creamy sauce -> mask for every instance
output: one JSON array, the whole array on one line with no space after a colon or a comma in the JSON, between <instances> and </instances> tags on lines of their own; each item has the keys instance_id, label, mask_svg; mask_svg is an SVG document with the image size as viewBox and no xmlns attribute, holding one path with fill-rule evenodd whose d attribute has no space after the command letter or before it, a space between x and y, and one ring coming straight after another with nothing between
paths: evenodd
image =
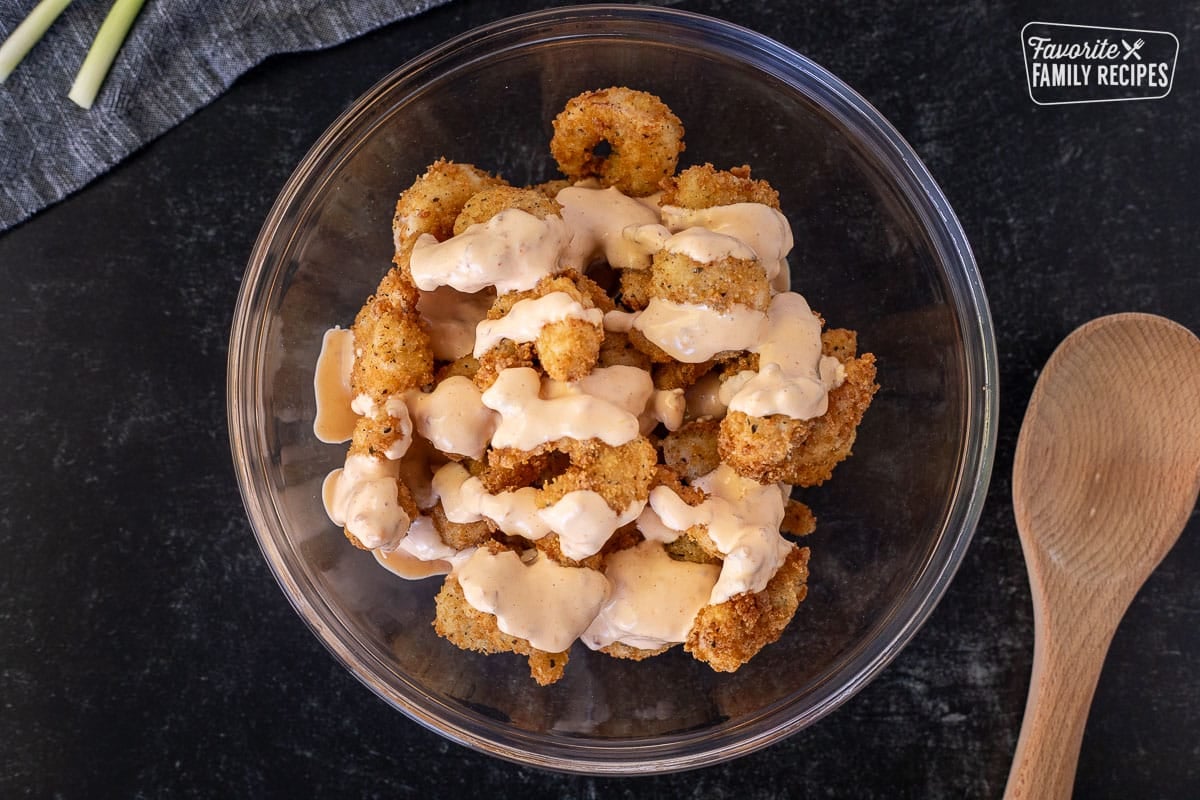
<instances>
[{"instance_id":1,"label":"creamy sauce","mask_svg":"<svg viewBox=\"0 0 1200 800\"><path fill-rule=\"evenodd\" d=\"M373 554L378 562L390 571L407 579L414 580L436 575L445 575L452 571L454 565L463 561L469 556L471 550L457 551L444 544L431 519L422 515L413 520L407 534L394 551L373 550Z\"/></svg>"},{"instance_id":2,"label":"creamy sauce","mask_svg":"<svg viewBox=\"0 0 1200 800\"><path fill-rule=\"evenodd\" d=\"M655 296L632 324L649 340L677 360L688 363L701 363L724 351L749 349L757 342L766 324L766 316L761 312L736 304L728 311L722 312L703 305L676 303Z\"/></svg>"},{"instance_id":3,"label":"creamy sauce","mask_svg":"<svg viewBox=\"0 0 1200 800\"><path fill-rule=\"evenodd\" d=\"M696 210L664 205L661 210L664 224L673 231L699 227L740 240L751 248L762 264L770 281L782 271L787 272L785 258L794 245L790 224L781 212L764 204L752 203L738 203Z\"/></svg>"},{"instance_id":4,"label":"creamy sauce","mask_svg":"<svg viewBox=\"0 0 1200 800\"><path fill-rule=\"evenodd\" d=\"M614 332L627 333L632 329L638 317L640 312L629 312L618 310L614 310L605 313L603 325L605 330Z\"/></svg>"},{"instance_id":5,"label":"creamy sauce","mask_svg":"<svg viewBox=\"0 0 1200 800\"><path fill-rule=\"evenodd\" d=\"M682 424L686 409L686 401L684 389L659 390L655 389L645 410L641 415L640 420L643 434L648 433L661 422L668 431L676 431Z\"/></svg>"},{"instance_id":6,"label":"creamy sauce","mask_svg":"<svg viewBox=\"0 0 1200 800\"><path fill-rule=\"evenodd\" d=\"M659 542L645 541L635 547L611 554L607 559L604 573L612 587L608 600L580 638L589 648L598 649L619 642L633 647L650 650L685 641L699 610L706 605L721 570L717 566L676 561L670 557Z\"/></svg>"},{"instance_id":7,"label":"creamy sauce","mask_svg":"<svg viewBox=\"0 0 1200 800\"><path fill-rule=\"evenodd\" d=\"M325 331L314 374L314 390L316 405L316 412L313 426L314 434L319 441L326 443L339 443L350 441L358 418L351 407L353 396L350 379L354 357L354 343L353 330L335 328Z\"/></svg>"},{"instance_id":8,"label":"creamy sauce","mask_svg":"<svg viewBox=\"0 0 1200 800\"><path fill-rule=\"evenodd\" d=\"M707 417L719 419L725 415L727 407L727 402L721 400L720 393L723 385L717 372L710 372L700 378L685 391L685 399L686 407L685 416L689 419L696 419Z\"/></svg>"},{"instance_id":9,"label":"creamy sauce","mask_svg":"<svg viewBox=\"0 0 1200 800\"><path fill-rule=\"evenodd\" d=\"M416 390L406 393L404 397L417 432L441 451L477 459L482 458L499 422L499 416L483 404L480 391L472 380L464 376L452 376L439 383L431 394Z\"/></svg>"},{"instance_id":10,"label":"creamy sauce","mask_svg":"<svg viewBox=\"0 0 1200 800\"><path fill-rule=\"evenodd\" d=\"M685 228L666 239L663 243L662 249L670 253L683 255L699 263L710 263L725 258L732 258L744 260L757 260L756 252L740 239L700 227Z\"/></svg>"},{"instance_id":11,"label":"creamy sauce","mask_svg":"<svg viewBox=\"0 0 1200 800\"><path fill-rule=\"evenodd\" d=\"M547 325L569 319L579 319L598 327L602 326L604 314L599 308L586 309L566 292L552 292L540 297L521 300L514 304L508 313L499 319L491 320L486 319L479 322L476 331L473 353L476 359L505 339L520 343L536 341L543 327Z\"/></svg>"},{"instance_id":12,"label":"creamy sauce","mask_svg":"<svg viewBox=\"0 0 1200 800\"><path fill-rule=\"evenodd\" d=\"M772 299L768 312L768 322L760 341L751 349L759 355L759 372L744 380L743 373L728 382L730 391L736 391L728 401L729 409L760 417L781 414L800 420L815 418L826 413L828 406L828 391L839 386L844 378L844 367L835 358L822 356L821 325L802 296L794 293L780 293Z\"/></svg>"},{"instance_id":13,"label":"creamy sauce","mask_svg":"<svg viewBox=\"0 0 1200 800\"><path fill-rule=\"evenodd\" d=\"M471 353L475 339L476 326L484 319L495 300L495 292L486 289L472 294L461 292L449 286L441 286L431 291L420 291L417 309L429 325L431 348L435 359L452 361Z\"/></svg>"},{"instance_id":14,"label":"creamy sauce","mask_svg":"<svg viewBox=\"0 0 1200 800\"><path fill-rule=\"evenodd\" d=\"M462 465L451 463L445 465L434 475L433 484L441 498L443 510L451 522L468 523L489 519L504 533L537 540L551 533L558 534L560 548L567 557L578 560L593 555L600 550L617 529L639 517L645 502L635 502L619 513L612 510L602 496L589 490L570 491L551 506L539 507L539 490L529 487L493 494L487 492L479 478L471 477Z\"/></svg>"},{"instance_id":15,"label":"creamy sauce","mask_svg":"<svg viewBox=\"0 0 1200 800\"><path fill-rule=\"evenodd\" d=\"M415 437L410 448L399 461L398 471L399 477L409 489L419 509L429 510L437 503L438 497L432 486L433 472L448 460L424 438Z\"/></svg>"},{"instance_id":16,"label":"creamy sauce","mask_svg":"<svg viewBox=\"0 0 1200 800\"><path fill-rule=\"evenodd\" d=\"M622 232L628 227L659 223L659 214L655 208L623 194L615 188L601 189L581 187L577 185L561 190L555 198L562 206L562 217L574 234L563 258L563 264L575 266L582 271L597 261L606 261L616 269L649 267L649 255L644 246L625 237Z\"/></svg>"},{"instance_id":17,"label":"creamy sauce","mask_svg":"<svg viewBox=\"0 0 1200 800\"><path fill-rule=\"evenodd\" d=\"M667 527L649 502L643 509L636 522L637 528L645 539L665 544L673 543L683 532Z\"/></svg>"},{"instance_id":18,"label":"creamy sauce","mask_svg":"<svg viewBox=\"0 0 1200 800\"><path fill-rule=\"evenodd\" d=\"M495 555L484 549L477 549L456 573L468 603L477 610L496 615L498 628L505 633L528 640L533 647L551 653L565 651L596 617L607 597L610 582L600 573L591 569L562 567L546 557L537 557L527 565L515 552L507 551Z\"/></svg>"},{"instance_id":19,"label":"creamy sauce","mask_svg":"<svg viewBox=\"0 0 1200 800\"><path fill-rule=\"evenodd\" d=\"M666 527L682 532L693 526L703 525L719 551L725 556L719 577L708 601L716 605L740 593L761 591L782 564L792 546L778 532L783 519L786 487L782 485L764 485L740 476L724 463L712 472L695 480L693 484L709 495L699 506L689 506L669 487L659 486L652 490L649 503Z\"/></svg>"},{"instance_id":20,"label":"creamy sauce","mask_svg":"<svg viewBox=\"0 0 1200 800\"><path fill-rule=\"evenodd\" d=\"M393 550L399 545L410 525L410 519L397 500L397 479L399 470L397 462L353 453L347 457L344 468L329 473L323 484L322 493L327 515L336 524L343 527L367 549Z\"/></svg>"},{"instance_id":21,"label":"creamy sauce","mask_svg":"<svg viewBox=\"0 0 1200 800\"><path fill-rule=\"evenodd\" d=\"M431 234L422 234L415 243L411 259L411 270L414 283L419 289L430 291L447 284L460 292L474 293L493 286L501 293L531 289L540 279L559 271L560 255L570 240L571 232L559 216L550 216L543 220L519 209L508 209L497 214L486 222L473 224L461 233L440 243Z\"/></svg>"},{"instance_id":22,"label":"creamy sauce","mask_svg":"<svg viewBox=\"0 0 1200 800\"><path fill-rule=\"evenodd\" d=\"M640 433L637 415L606 399L589 394L572 392L544 399L542 395L542 379L536 370L526 367L502 370L491 387L481 395L483 404L499 413L501 420L492 439L493 447L513 447L523 450L531 450L539 445L565 437L580 440L595 438L615 447L635 439Z\"/></svg>"}]
</instances>

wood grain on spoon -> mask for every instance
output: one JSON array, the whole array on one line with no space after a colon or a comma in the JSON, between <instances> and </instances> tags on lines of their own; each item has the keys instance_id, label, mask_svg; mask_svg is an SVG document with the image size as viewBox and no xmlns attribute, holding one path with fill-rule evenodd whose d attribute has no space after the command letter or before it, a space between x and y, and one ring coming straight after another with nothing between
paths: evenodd
<instances>
[{"instance_id":1,"label":"wood grain on spoon","mask_svg":"<svg viewBox=\"0 0 1200 800\"><path fill-rule=\"evenodd\" d=\"M1034 662L1026 711L1005 798L1070 798L1086 719L1109 643L1129 603L1184 529L1200 490L1200 341L1188 329L1161 317L1143 314L1120 314L1091 321L1071 334L1052 355L1035 386L1018 440L1013 471L1013 505L1032 587L1035 628Z\"/></svg>"}]
</instances>

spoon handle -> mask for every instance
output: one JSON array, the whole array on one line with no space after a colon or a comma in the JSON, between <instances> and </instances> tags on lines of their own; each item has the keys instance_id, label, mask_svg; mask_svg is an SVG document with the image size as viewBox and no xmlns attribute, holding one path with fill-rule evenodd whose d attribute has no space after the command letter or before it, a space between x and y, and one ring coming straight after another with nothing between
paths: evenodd
<instances>
[{"instance_id":1,"label":"spoon handle","mask_svg":"<svg viewBox=\"0 0 1200 800\"><path fill-rule=\"evenodd\" d=\"M1030 688L1024 718L1004 798L1008 800L1065 800L1071 797L1080 749L1090 706L1116 625L1087 629L1080 625L1080 620L1062 619L1063 625L1038 617L1035 609L1035 644Z\"/></svg>"}]
</instances>

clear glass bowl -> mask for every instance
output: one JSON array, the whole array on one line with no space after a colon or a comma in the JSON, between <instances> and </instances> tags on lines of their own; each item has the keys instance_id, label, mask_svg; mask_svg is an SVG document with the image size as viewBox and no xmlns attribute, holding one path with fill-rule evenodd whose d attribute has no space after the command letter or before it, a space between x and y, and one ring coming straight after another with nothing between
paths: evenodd
<instances>
[{"instance_id":1,"label":"clear glass bowl","mask_svg":"<svg viewBox=\"0 0 1200 800\"><path fill-rule=\"evenodd\" d=\"M770 39L714 19L663 9L593 6L532 13L471 31L394 71L346 111L318 141L283 189L253 250L235 312L228 367L228 417L233 455L247 512L266 559L290 601L320 639L362 682L409 717L457 742L513 761L566 771L627 774L685 769L733 758L769 744L825 716L880 672L927 618L958 566L977 522L992 463L997 405L996 357L989 311L969 246L947 201L910 148L873 108L831 73ZM571 95L610 85L627 85L660 94L688 127L684 164L710 161L722 167L748 163L779 190L798 243L790 260L794 285L833 325L858 329L861 347L878 355L880 391L860 430L854 453L826 486L802 493L817 515L808 598L783 636L735 674L717 674L679 649L642 663L616 660L576 645L564 680L546 689L533 684L523 658L464 653L436 636L431 625L438 578L408 583L380 568L371 555L352 548L324 515L321 480L344 459L344 446L323 445L313 437L313 370L325 328L348 325L391 261L390 223L397 194L439 156L478 164L520 185L557 177L548 149L549 121Z\"/></svg>"}]
</instances>

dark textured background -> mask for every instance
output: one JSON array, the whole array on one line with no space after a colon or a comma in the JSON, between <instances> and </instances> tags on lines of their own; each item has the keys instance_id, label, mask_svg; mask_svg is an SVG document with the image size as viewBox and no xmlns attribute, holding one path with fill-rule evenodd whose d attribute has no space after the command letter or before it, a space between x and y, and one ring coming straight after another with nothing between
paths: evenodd
<instances>
[{"instance_id":1,"label":"dark textured background","mask_svg":"<svg viewBox=\"0 0 1200 800\"><path fill-rule=\"evenodd\" d=\"M1034 5L971 3L939 9L916 3L799 4L702 0L678 4L759 30L804 53L841 76L881 110L922 156L954 205L973 244L992 304L1001 365L1001 420L994 481L976 538L950 590L926 626L884 674L835 714L776 746L732 763L680 775L630 780L567 777L511 766L462 749L413 724L354 680L311 636L270 576L244 518L229 459L224 412L225 347L240 276L262 219L293 166L338 112L393 67L458 32L539 3L459 1L325 52L272 59L237 82L227 94L81 192L0 237L0 444L0 796L124 797L255 796L738 797L984 798L1001 796L1022 713L1032 654L1032 618L1027 581L1009 503L1011 462L1019 421L1041 364L1066 333L1093 316L1124 310L1156 311L1200 330L1197 74L1200 9L1176 3ZM1083 744L1077 798L1200 798L1200 524L1193 514L1188 530L1134 604L1114 642ZM1037 108L1027 96L1018 32L1031 19L1169 30L1181 39L1175 89L1162 101Z\"/></svg>"}]
</instances>

